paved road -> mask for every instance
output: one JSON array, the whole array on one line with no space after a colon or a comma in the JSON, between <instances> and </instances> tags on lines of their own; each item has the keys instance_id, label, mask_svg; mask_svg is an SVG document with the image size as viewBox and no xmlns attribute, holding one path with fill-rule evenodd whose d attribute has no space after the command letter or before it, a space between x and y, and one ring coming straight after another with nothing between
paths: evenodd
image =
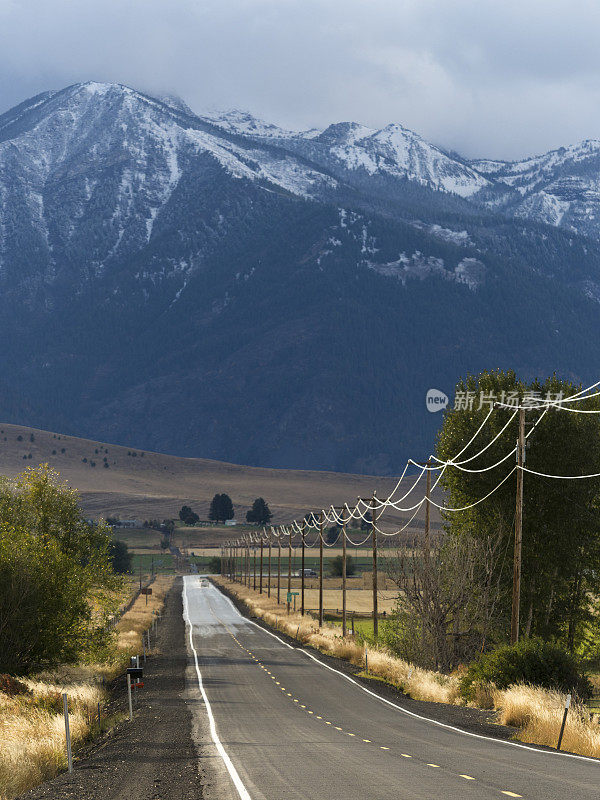
<instances>
[{"instance_id":1,"label":"paved road","mask_svg":"<svg viewBox=\"0 0 600 800\"><path fill-rule=\"evenodd\" d=\"M600 762L517 746L513 744L469 734L409 714L372 695L337 672L312 659L301 649L291 648L242 616L221 592L197 576L185 577L184 602L198 664L198 678L214 721L213 736L218 737L220 754L230 769L217 796L261 800L436 800L524 797L533 800L580 800L600 797ZM195 713L206 716L206 703L201 703Z\"/></svg>"}]
</instances>

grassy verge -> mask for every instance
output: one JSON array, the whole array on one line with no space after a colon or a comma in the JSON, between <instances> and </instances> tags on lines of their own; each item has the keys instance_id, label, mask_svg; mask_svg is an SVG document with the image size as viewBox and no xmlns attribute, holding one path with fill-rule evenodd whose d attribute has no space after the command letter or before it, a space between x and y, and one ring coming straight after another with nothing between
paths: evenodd
<instances>
[{"instance_id":1,"label":"grassy verge","mask_svg":"<svg viewBox=\"0 0 600 800\"><path fill-rule=\"evenodd\" d=\"M479 687L474 706L497 711L497 722L515 727L519 730L518 739L524 742L556 747L563 716L565 698L564 694L526 685L516 685L501 691L492 686ZM219 576L214 579L244 603L251 613L262 619L269 625L324 653L342 658L359 667L365 666L365 647L350 637L343 639L338 625L328 623L320 629L316 620L302 616L298 613L287 615L285 606L252 590ZM458 677L419 668L382 649L369 646L368 655L369 678L379 678L393 685L414 699L452 704L464 704L460 694ZM588 756L600 757L600 725L591 718L589 711L583 704L574 703L569 712L562 745L563 750Z\"/></svg>"},{"instance_id":2,"label":"grassy verge","mask_svg":"<svg viewBox=\"0 0 600 800\"><path fill-rule=\"evenodd\" d=\"M66 767L65 734L62 707L62 692L68 693L70 708L69 718L74 754L81 745L114 723L115 719L105 718L98 724L98 703L102 707L109 697L104 684L123 672L129 661L130 655L141 652L141 635L152 625L153 615L161 611L165 596L173 581L173 577L161 575L152 584L153 594L149 596L147 606L145 596L140 596L128 612L117 622L115 645L110 655L104 663L67 665L16 682L6 681L0 695L0 800L11 800L24 791L54 776ZM132 595L136 587L129 584L129 590Z\"/></svg>"}]
</instances>

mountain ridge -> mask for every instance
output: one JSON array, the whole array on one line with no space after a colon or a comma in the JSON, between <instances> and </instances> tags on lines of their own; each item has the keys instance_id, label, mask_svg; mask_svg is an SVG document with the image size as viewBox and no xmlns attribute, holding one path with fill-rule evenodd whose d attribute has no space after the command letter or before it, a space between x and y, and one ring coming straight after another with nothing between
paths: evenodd
<instances>
[{"instance_id":1,"label":"mountain ridge","mask_svg":"<svg viewBox=\"0 0 600 800\"><path fill-rule=\"evenodd\" d=\"M375 131L355 123L336 123L320 131L286 132L241 111L196 116L176 98L157 99L121 85L90 82L38 95L0 116L0 327L6 388L0 387L0 414L12 421L153 449L272 467L299 467L385 474L401 469L406 457L430 450L440 418L425 411L424 396L432 386L450 393L457 378L466 372L496 366L514 367L530 378L558 370L571 380L593 380L600 352L594 334L600 321L600 230L596 231L594 186L600 175L593 148L572 151L523 170L530 184L514 188L518 167L480 162L481 171L396 123ZM567 205L550 225L547 220L553 199Z\"/></svg>"}]
</instances>

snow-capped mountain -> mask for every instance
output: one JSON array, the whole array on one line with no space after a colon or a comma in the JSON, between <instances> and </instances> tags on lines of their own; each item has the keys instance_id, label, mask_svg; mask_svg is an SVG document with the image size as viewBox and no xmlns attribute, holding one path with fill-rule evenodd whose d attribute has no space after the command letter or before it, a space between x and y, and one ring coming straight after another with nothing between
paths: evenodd
<instances>
[{"instance_id":1,"label":"snow-capped mountain","mask_svg":"<svg viewBox=\"0 0 600 800\"><path fill-rule=\"evenodd\" d=\"M90 82L40 94L0 116L0 328L4 367L0 381L0 414L11 420L145 447L264 465L392 472L408 453L429 449L437 422L421 401L431 385L450 392L459 374L490 366L510 366L530 375L562 370L575 379L591 377L600 354L595 333L600 323L600 230L597 226L599 142L589 142L522 162L468 161L434 146L396 122L376 131L352 121L306 131L289 131L240 111L194 113L176 96L153 97L118 84Z\"/></svg>"},{"instance_id":2,"label":"snow-capped mountain","mask_svg":"<svg viewBox=\"0 0 600 800\"><path fill-rule=\"evenodd\" d=\"M539 156L516 162L475 161L472 165L497 185L504 184L513 191L507 193L503 200L506 211L518 217L536 220L550 225L564 227L574 232L600 239L600 140L585 140L579 144L558 149Z\"/></svg>"}]
</instances>

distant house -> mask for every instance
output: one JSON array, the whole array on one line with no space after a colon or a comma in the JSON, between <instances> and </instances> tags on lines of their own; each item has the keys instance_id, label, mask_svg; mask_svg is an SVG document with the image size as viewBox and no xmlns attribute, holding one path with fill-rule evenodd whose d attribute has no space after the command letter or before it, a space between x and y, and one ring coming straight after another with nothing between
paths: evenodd
<instances>
[{"instance_id":1,"label":"distant house","mask_svg":"<svg viewBox=\"0 0 600 800\"><path fill-rule=\"evenodd\" d=\"M143 528L143 521L136 519L124 519L120 520L113 525L113 527L126 528Z\"/></svg>"},{"instance_id":2,"label":"distant house","mask_svg":"<svg viewBox=\"0 0 600 800\"><path fill-rule=\"evenodd\" d=\"M235 526L237 525L237 521L234 519L230 519L225 521L225 526Z\"/></svg>"}]
</instances>

